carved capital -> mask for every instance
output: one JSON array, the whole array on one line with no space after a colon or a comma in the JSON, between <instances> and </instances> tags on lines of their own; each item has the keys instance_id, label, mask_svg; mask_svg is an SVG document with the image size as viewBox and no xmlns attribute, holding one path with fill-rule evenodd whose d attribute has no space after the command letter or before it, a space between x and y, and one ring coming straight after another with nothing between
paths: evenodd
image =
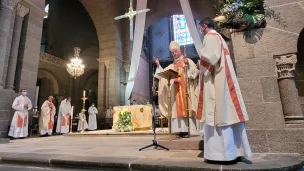
<instances>
[{"instance_id":1,"label":"carved capital","mask_svg":"<svg viewBox=\"0 0 304 171\"><path fill-rule=\"evenodd\" d=\"M107 69L109 69L110 65L110 61L105 61L104 63Z\"/></svg>"},{"instance_id":2,"label":"carved capital","mask_svg":"<svg viewBox=\"0 0 304 171\"><path fill-rule=\"evenodd\" d=\"M296 67L297 59L297 55L295 54L286 54L282 55L278 55L274 56L274 58L276 61L277 71L278 75L278 79L294 78L295 77L295 73L294 72Z\"/></svg>"},{"instance_id":3,"label":"carved capital","mask_svg":"<svg viewBox=\"0 0 304 171\"><path fill-rule=\"evenodd\" d=\"M16 14L20 17L22 18L29 13L29 9L22 5L18 3L16 9Z\"/></svg>"},{"instance_id":4,"label":"carved capital","mask_svg":"<svg viewBox=\"0 0 304 171\"><path fill-rule=\"evenodd\" d=\"M0 0L0 7L3 7L8 9L12 11L13 12L15 7L17 3L17 1L15 0Z\"/></svg>"}]
</instances>

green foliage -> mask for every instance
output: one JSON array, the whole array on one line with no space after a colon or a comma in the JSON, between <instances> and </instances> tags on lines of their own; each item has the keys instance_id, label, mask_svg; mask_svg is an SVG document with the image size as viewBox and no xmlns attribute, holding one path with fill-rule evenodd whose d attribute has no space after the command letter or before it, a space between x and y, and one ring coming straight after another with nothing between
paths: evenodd
<instances>
[{"instance_id":1,"label":"green foliage","mask_svg":"<svg viewBox=\"0 0 304 171\"><path fill-rule=\"evenodd\" d=\"M119 115L117 122L114 125L114 129L118 132L129 132L133 130L133 126L131 120L131 113L127 111L123 111L125 112L120 112Z\"/></svg>"},{"instance_id":2,"label":"green foliage","mask_svg":"<svg viewBox=\"0 0 304 171\"><path fill-rule=\"evenodd\" d=\"M228 20L224 22L218 22L217 24L218 28L223 28L244 29L248 30L250 29L259 28L265 26L266 22L265 17L265 13L264 0L215 0L215 8L218 16L224 16Z\"/></svg>"}]
</instances>

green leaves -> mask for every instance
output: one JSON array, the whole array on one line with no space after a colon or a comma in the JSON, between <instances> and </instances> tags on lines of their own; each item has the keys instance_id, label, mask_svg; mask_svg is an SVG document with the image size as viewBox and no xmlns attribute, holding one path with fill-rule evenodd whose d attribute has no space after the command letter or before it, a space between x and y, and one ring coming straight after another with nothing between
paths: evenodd
<instances>
[{"instance_id":1,"label":"green leaves","mask_svg":"<svg viewBox=\"0 0 304 171\"><path fill-rule=\"evenodd\" d=\"M128 111L123 111L125 112L120 112L118 118L117 122L114 125L114 129L118 132L128 132L133 130L133 125L131 121L131 113Z\"/></svg>"},{"instance_id":2,"label":"green leaves","mask_svg":"<svg viewBox=\"0 0 304 171\"><path fill-rule=\"evenodd\" d=\"M265 17L264 0L215 0L215 8L218 16L225 16L227 19L227 21L223 23L216 23L219 28L219 29L224 28L229 28L238 29L243 28L248 30L249 29L257 28L261 27L262 24L266 22Z\"/></svg>"}]
</instances>

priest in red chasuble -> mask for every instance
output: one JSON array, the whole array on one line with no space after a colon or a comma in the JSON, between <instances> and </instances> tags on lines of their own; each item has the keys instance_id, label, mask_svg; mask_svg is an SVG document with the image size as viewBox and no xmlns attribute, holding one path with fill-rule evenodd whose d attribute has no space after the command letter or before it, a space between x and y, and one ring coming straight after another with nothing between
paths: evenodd
<instances>
[{"instance_id":1,"label":"priest in red chasuble","mask_svg":"<svg viewBox=\"0 0 304 171\"><path fill-rule=\"evenodd\" d=\"M166 70L171 69L177 72L180 77L175 79L171 79L171 84L170 88L171 92L171 104L172 112L171 129L172 133L180 137L184 137L188 135L188 127L190 124L190 130L195 132L196 128L196 119L195 119L197 107L197 102L198 96L196 96L194 92L198 82L198 77L199 71L196 66L192 60L183 56L180 49L180 45L173 41L172 40L169 47L172 54L174 58L174 62L167 67L163 69L156 58L154 58L157 68L155 73L155 77L159 80L158 98L159 106L161 113L166 116L168 115L168 90L167 80L159 76L158 73L162 72ZM187 82L189 87L188 88L189 98L187 99L186 94ZM188 118L188 109L189 107L189 117L189 121ZM187 101L188 99L188 107L187 105Z\"/></svg>"},{"instance_id":2,"label":"priest in red chasuble","mask_svg":"<svg viewBox=\"0 0 304 171\"><path fill-rule=\"evenodd\" d=\"M251 158L252 155L245 128L245 122L248 121L248 116L237 79L227 45L221 35L214 30L214 20L207 18L200 22L200 29L204 36L203 47L201 51L200 64L200 82L198 108L196 118L204 124L204 158L208 161L236 161L241 157L246 157Z\"/></svg>"}]
</instances>

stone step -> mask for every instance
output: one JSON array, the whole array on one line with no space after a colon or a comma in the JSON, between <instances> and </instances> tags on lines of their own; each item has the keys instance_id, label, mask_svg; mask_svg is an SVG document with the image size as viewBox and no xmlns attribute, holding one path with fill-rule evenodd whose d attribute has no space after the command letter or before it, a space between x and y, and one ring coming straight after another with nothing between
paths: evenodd
<instances>
[{"instance_id":1,"label":"stone step","mask_svg":"<svg viewBox=\"0 0 304 171\"><path fill-rule=\"evenodd\" d=\"M203 150L204 144L204 142L202 136L198 135L193 135L189 138L183 138L179 139L173 138L169 137L171 138L165 137L159 138L159 144L165 147L170 149L171 150Z\"/></svg>"},{"instance_id":2,"label":"stone step","mask_svg":"<svg viewBox=\"0 0 304 171\"><path fill-rule=\"evenodd\" d=\"M92 156L70 155L60 156L52 154L46 154L24 153L18 155L14 154L0 154L0 160L1 164L10 165L17 165L41 167L51 167L59 169L62 168L92 169L101 170L129 170L146 171L150 170L157 171L186 171L184 170L193 171L202 171L200 170L216 171L220 170L227 171L289 171L299 171L303 166L303 156L295 154L254 154L252 161L247 160L243 160L235 164L222 164L208 163L204 162L203 158L195 159L180 158L178 159L173 157L171 158L124 157L108 157Z\"/></svg>"}]
</instances>

